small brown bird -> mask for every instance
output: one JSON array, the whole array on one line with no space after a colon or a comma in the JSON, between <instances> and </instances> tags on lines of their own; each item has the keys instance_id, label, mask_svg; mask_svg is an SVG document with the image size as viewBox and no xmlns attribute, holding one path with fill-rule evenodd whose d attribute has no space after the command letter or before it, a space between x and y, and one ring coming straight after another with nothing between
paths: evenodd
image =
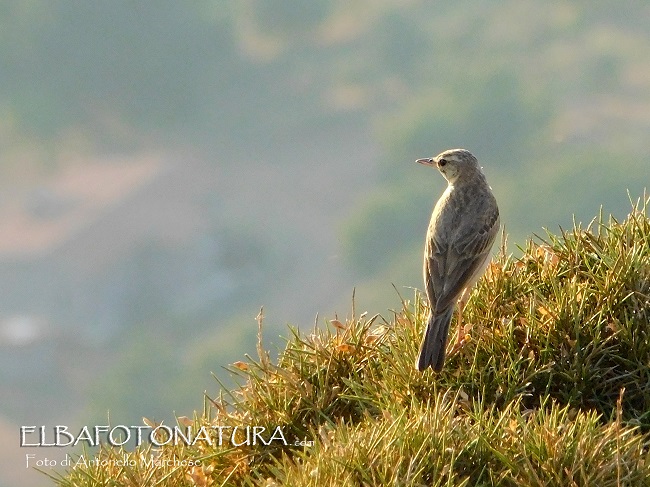
<instances>
[{"instance_id":1,"label":"small brown bird","mask_svg":"<svg viewBox=\"0 0 650 487\"><path fill-rule=\"evenodd\" d=\"M445 350L450 324L455 306L459 302L458 336L457 347L463 339L462 312L472 286L476 283L485 270L490 260L490 251L500 225L499 210L495 199L477 160L468 150L452 148L432 158L418 159L418 163L438 168L448 182L448 186L434 207L425 241L423 273L426 291L430 307L427 323L416 364L418 370L423 371L430 366L436 371L442 370L445 357Z\"/></svg>"}]
</instances>

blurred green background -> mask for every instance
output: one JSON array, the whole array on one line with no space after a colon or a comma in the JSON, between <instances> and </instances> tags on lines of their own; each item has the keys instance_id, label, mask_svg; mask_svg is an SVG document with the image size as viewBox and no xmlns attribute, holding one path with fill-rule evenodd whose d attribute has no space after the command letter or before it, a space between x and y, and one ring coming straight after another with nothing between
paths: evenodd
<instances>
[{"instance_id":1,"label":"blurred green background","mask_svg":"<svg viewBox=\"0 0 650 487\"><path fill-rule=\"evenodd\" d=\"M421 284L421 250L431 208L445 186L441 176L412 162L453 147L466 147L479 158L499 202L511 253L531 234L571 226L573 217L587 224L601 209L623 219L633 200L642 196L650 176L650 7L643 2L461 1L457 2L312 0L162 1L147 4L131 1L7 0L0 7L0 290L0 462L15 462L18 425L105 424L141 424L141 417L168 421L201 408L203 391L216 396L219 387L209 372L229 380L222 367L255 352L258 308L265 306L265 345L282 348L287 322L306 330L328 318L349 316L355 287L357 312L385 313L400 302L392 284L408 299ZM5 473L0 485L12 485L11 473Z\"/></svg>"}]
</instances>

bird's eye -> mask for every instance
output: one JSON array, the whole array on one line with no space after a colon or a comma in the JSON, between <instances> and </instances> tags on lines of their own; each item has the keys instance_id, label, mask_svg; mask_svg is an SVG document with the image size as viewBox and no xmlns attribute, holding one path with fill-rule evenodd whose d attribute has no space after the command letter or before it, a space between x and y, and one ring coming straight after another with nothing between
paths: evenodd
<instances>
[{"instance_id":1,"label":"bird's eye","mask_svg":"<svg viewBox=\"0 0 650 487\"><path fill-rule=\"evenodd\" d=\"M441 167L445 166L447 164L447 160L443 158L438 161L438 166Z\"/></svg>"}]
</instances>

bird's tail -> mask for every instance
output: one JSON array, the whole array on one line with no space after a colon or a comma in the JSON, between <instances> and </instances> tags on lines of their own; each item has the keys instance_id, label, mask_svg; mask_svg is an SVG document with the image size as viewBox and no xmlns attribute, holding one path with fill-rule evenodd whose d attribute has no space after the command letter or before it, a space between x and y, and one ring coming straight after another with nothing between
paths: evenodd
<instances>
[{"instance_id":1,"label":"bird's tail","mask_svg":"<svg viewBox=\"0 0 650 487\"><path fill-rule=\"evenodd\" d=\"M431 312L428 319L426 329L423 336L418 357L415 365L418 371L423 371L430 366L436 371L440 371L442 369L445 357L445 351L449 328L455 306L450 306L439 313L435 313Z\"/></svg>"}]
</instances>

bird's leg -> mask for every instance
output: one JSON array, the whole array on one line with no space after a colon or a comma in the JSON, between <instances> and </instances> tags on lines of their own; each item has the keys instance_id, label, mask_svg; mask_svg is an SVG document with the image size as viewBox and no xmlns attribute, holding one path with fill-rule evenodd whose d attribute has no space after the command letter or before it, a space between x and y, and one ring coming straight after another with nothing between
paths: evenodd
<instances>
[{"instance_id":1,"label":"bird's leg","mask_svg":"<svg viewBox=\"0 0 650 487\"><path fill-rule=\"evenodd\" d=\"M457 335L457 339L454 348L458 348L463 344L465 336L465 332L462 320L463 311L465 306L465 302L462 298L457 305L458 309L457 330L458 330Z\"/></svg>"},{"instance_id":2,"label":"bird's leg","mask_svg":"<svg viewBox=\"0 0 650 487\"><path fill-rule=\"evenodd\" d=\"M466 332L465 328L463 325L462 315L469 296L469 291L470 290L466 289L457 303L458 310L457 329L457 336L456 341L450 353L450 355L460 350L467 340L465 340Z\"/></svg>"}]
</instances>

